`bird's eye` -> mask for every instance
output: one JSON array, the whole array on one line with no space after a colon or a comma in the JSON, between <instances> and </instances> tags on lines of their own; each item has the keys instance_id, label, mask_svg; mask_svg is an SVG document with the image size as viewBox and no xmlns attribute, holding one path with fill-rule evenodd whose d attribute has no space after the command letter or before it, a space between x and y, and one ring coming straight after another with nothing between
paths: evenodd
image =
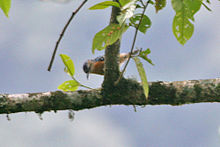
<instances>
[{"instance_id":1,"label":"bird's eye","mask_svg":"<svg viewBox=\"0 0 220 147\"><path fill-rule=\"evenodd\" d=\"M96 57L95 60L94 58L95 62L100 61L104 61L104 57L102 56L98 56L100 57Z\"/></svg>"},{"instance_id":2,"label":"bird's eye","mask_svg":"<svg viewBox=\"0 0 220 147\"><path fill-rule=\"evenodd\" d=\"M101 56L100 61L104 61L104 57L102 57Z\"/></svg>"}]
</instances>

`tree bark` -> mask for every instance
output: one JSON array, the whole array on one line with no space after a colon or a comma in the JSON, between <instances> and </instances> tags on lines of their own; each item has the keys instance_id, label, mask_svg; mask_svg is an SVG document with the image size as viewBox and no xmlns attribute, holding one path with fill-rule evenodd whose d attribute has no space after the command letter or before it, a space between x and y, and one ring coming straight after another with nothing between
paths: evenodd
<instances>
[{"instance_id":1,"label":"tree bark","mask_svg":"<svg viewBox=\"0 0 220 147\"><path fill-rule=\"evenodd\" d=\"M111 98L108 96L112 94L110 93L114 93L114 92L118 87L119 86L115 86L114 83L118 78L120 74L118 61L119 59L120 45L120 41L119 38L116 42L111 45L107 46L107 47L105 50L105 71L104 80L102 86L102 94L105 98L105 101L107 101ZM114 7L112 7L112 10L110 20L110 24L118 24L117 18L117 14L118 16L120 12L120 8ZM112 1L117 1L118 3L118 0L114 0Z\"/></svg>"},{"instance_id":2,"label":"tree bark","mask_svg":"<svg viewBox=\"0 0 220 147\"><path fill-rule=\"evenodd\" d=\"M149 99L146 101L141 85L131 79L127 80L130 84L130 86L125 88L120 89L115 93L118 93L115 98L109 101L103 101L103 96L100 89L92 90L81 90L74 92L67 92L69 93L59 91L42 93L13 94L0 94L0 114L7 114L21 112L27 112L34 111L38 113L43 113L44 111L48 111L67 110L71 109L76 111L81 110L93 108L101 106L110 105L137 105L141 106L150 105L162 105L160 104L176 105L174 106L192 103L209 102L220 102L220 78L216 78L218 79L198 80L185 81L167 82L161 82L163 81L149 83L150 88Z\"/></svg>"}]
</instances>

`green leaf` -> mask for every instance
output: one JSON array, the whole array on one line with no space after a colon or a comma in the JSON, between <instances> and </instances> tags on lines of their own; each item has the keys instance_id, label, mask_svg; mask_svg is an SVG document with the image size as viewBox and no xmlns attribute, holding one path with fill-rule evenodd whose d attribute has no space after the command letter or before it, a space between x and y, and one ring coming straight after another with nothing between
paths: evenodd
<instances>
[{"instance_id":1,"label":"green leaf","mask_svg":"<svg viewBox=\"0 0 220 147\"><path fill-rule=\"evenodd\" d=\"M184 0L184 7L187 15L190 19L194 21L194 14L199 11L200 7L201 9L202 0Z\"/></svg>"},{"instance_id":2,"label":"green leaf","mask_svg":"<svg viewBox=\"0 0 220 147\"><path fill-rule=\"evenodd\" d=\"M146 56L151 53L150 49L149 48L144 51L141 51L139 55L139 56L145 60L152 65L154 65L151 59L150 59Z\"/></svg>"},{"instance_id":3,"label":"green leaf","mask_svg":"<svg viewBox=\"0 0 220 147\"><path fill-rule=\"evenodd\" d=\"M3 11L6 16L8 17L8 15L11 5L11 0L0 0L0 7Z\"/></svg>"},{"instance_id":4,"label":"green leaf","mask_svg":"<svg viewBox=\"0 0 220 147\"><path fill-rule=\"evenodd\" d=\"M173 32L176 38L179 42L180 44L184 45L191 37L194 31L194 25L190 22L188 18L184 16L184 13L177 13L175 17L174 16L173 25Z\"/></svg>"},{"instance_id":5,"label":"green leaf","mask_svg":"<svg viewBox=\"0 0 220 147\"><path fill-rule=\"evenodd\" d=\"M156 3L155 4L156 13L160 10L164 8L166 5L166 0L155 0Z\"/></svg>"},{"instance_id":6,"label":"green leaf","mask_svg":"<svg viewBox=\"0 0 220 147\"><path fill-rule=\"evenodd\" d=\"M117 41L117 40L121 38L122 34L128 29L128 26L125 25L121 26L118 24L111 24L96 34L93 39L92 53L94 53L95 50L102 50L107 47L107 46L112 44Z\"/></svg>"},{"instance_id":7,"label":"green leaf","mask_svg":"<svg viewBox=\"0 0 220 147\"><path fill-rule=\"evenodd\" d=\"M145 15L144 15L141 22L139 27L138 30L143 33L146 33L147 29L151 27L151 21L149 17ZM136 14L136 15L130 18L130 21L132 25L133 25L136 29L141 18L141 15L143 14Z\"/></svg>"},{"instance_id":8,"label":"green leaf","mask_svg":"<svg viewBox=\"0 0 220 147\"><path fill-rule=\"evenodd\" d=\"M173 8L176 12L177 13L184 13L184 17L186 17L194 21L194 18L193 17L196 12L198 12L199 8L200 9L202 2L202 0L172 0L172 4Z\"/></svg>"},{"instance_id":9,"label":"green leaf","mask_svg":"<svg viewBox=\"0 0 220 147\"><path fill-rule=\"evenodd\" d=\"M130 0L119 0L119 2L122 7L129 3L130 2L132 1Z\"/></svg>"},{"instance_id":10,"label":"green leaf","mask_svg":"<svg viewBox=\"0 0 220 147\"><path fill-rule=\"evenodd\" d=\"M65 81L65 82L58 86L58 90L59 89L63 91L74 91L78 89L79 85L79 83L77 81L73 80L68 80L70 81Z\"/></svg>"},{"instance_id":11,"label":"green leaf","mask_svg":"<svg viewBox=\"0 0 220 147\"><path fill-rule=\"evenodd\" d=\"M193 21L194 21L194 16L196 12L200 9L202 2L202 0L172 0L172 4L173 8L176 12L176 14L173 20L173 32L178 41L183 45L190 39L192 35L194 30L194 25L190 22L189 18L190 19Z\"/></svg>"},{"instance_id":12,"label":"green leaf","mask_svg":"<svg viewBox=\"0 0 220 147\"><path fill-rule=\"evenodd\" d=\"M60 56L67 70L67 72L71 75L69 76L73 76L75 72L74 66L73 62L70 57L64 54L60 54Z\"/></svg>"},{"instance_id":13,"label":"green leaf","mask_svg":"<svg viewBox=\"0 0 220 147\"><path fill-rule=\"evenodd\" d=\"M211 5L210 0L207 0L206 1L209 5L210 3Z\"/></svg>"},{"instance_id":14,"label":"green leaf","mask_svg":"<svg viewBox=\"0 0 220 147\"><path fill-rule=\"evenodd\" d=\"M172 6L173 8L176 12L181 11L184 7L184 5L183 0L172 0L171 3L172 1Z\"/></svg>"},{"instance_id":15,"label":"green leaf","mask_svg":"<svg viewBox=\"0 0 220 147\"><path fill-rule=\"evenodd\" d=\"M135 57L133 58L136 64L136 66L138 70L141 80L142 85L146 99L147 100L148 100L149 88L146 75L145 71L143 67L143 64L141 63L139 58L137 57Z\"/></svg>"},{"instance_id":16,"label":"green leaf","mask_svg":"<svg viewBox=\"0 0 220 147\"><path fill-rule=\"evenodd\" d=\"M149 2L149 4L154 5L155 3L151 0Z\"/></svg>"},{"instance_id":17,"label":"green leaf","mask_svg":"<svg viewBox=\"0 0 220 147\"><path fill-rule=\"evenodd\" d=\"M104 9L110 6L120 7L119 3L111 1L104 1L106 2L102 2L95 5L89 8L90 10L103 9Z\"/></svg>"}]
</instances>

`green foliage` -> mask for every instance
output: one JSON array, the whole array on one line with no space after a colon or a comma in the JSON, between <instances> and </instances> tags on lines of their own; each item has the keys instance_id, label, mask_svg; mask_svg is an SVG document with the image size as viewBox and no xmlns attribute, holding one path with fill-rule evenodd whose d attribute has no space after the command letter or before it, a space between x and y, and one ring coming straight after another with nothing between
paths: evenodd
<instances>
[{"instance_id":1,"label":"green foliage","mask_svg":"<svg viewBox=\"0 0 220 147\"><path fill-rule=\"evenodd\" d=\"M173 32L175 36L179 42L180 43L183 45L190 39L193 33L194 29L194 26L186 17L185 18L183 13L180 13L174 17L173 24Z\"/></svg>"},{"instance_id":2,"label":"green foliage","mask_svg":"<svg viewBox=\"0 0 220 147\"><path fill-rule=\"evenodd\" d=\"M65 66L65 70L64 68L65 72L66 72L71 76L73 80L66 81L60 85L59 84L58 89L65 91L73 91L77 90L79 85L80 85L79 82L74 79L75 70L74 65L72 59L68 56L64 54L60 54L60 56Z\"/></svg>"},{"instance_id":3,"label":"green foliage","mask_svg":"<svg viewBox=\"0 0 220 147\"><path fill-rule=\"evenodd\" d=\"M130 2L134 1L138 1L136 0L119 0L120 5L123 6L124 6Z\"/></svg>"},{"instance_id":4,"label":"green foliage","mask_svg":"<svg viewBox=\"0 0 220 147\"><path fill-rule=\"evenodd\" d=\"M194 21L194 14L200 9L202 2L201 0L172 0L172 4L173 8L176 12L176 14L173 21L173 32L178 41L183 45L190 39L192 35L194 30L194 26L190 21L190 20Z\"/></svg>"},{"instance_id":5,"label":"green foliage","mask_svg":"<svg viewBox=\"0 0 220 147\"><path fill-rule=\"evenodd\" d=\"M207 3L210 4L210 0L206 0Z\"/></svg>"},{"instance_id":6,"label":"green foliage","mask_svg":"<svg viewBox=\"0 0 220 147\"><path fill-rule=\"evenodd\" d=\"M145 60L152 65L154 65L151 59L150 59L146 56L151 53L150 49L149 48L144 51L141 51L139 55L139 56Z\"/></svg>"},{"instance_id":7,"label":"green foliage","mask_svg":"<svg viewBox=\"0 0 220 147\"><path fill-rule=\"evenodd\" d=\"M137 57L135 57L133 58L136 64L136 66L138 70L141 80L142 85L146 99L147 101L148 97L149 91L149 86L147 80L146 74L144 68L143 69L143 64L141 63L139 58Z\"/></svg>"},{"instance_id":8,"label":"green foliage","mask_svg":"<svg viewBox=\"0 0 220 147\"><path fill-rule=\"evenodd\" d=\"M0 0L0 7L3 11L6 16L8 17L8 15L11 5L11 0Z\"/></svg>"},{"instance_id":9,"label":"green foliage","mask_svg":"<svg viewBox=\"0 0 220 147\"><path fill-rule=\"evenodd\" d=\"M57 87L59 88L57 89L64 91L73 91L77 90L80 84L76 81L74 80L68 80L70 81L66 81Z\"/></svg>"},{"instance_id":10,"label":"green foliage","mask_svg":"<svg viewBox=\"0 0 220 147\"><path fill-rule=\"evenodd\" d=\"M93 41L92 52L93 54L96 49L98 50L102 50L106 48L107 46L112 44L117 41L117 40L121 38L122 34L128 29L128 26L124 25L120 26L122 25L116 24L111 24L99 32L97 33L93 39Z\"/></svg>"},{"instance_id":11,"label":"green foliage","mask_svg":"<svg viewBox=\"0 0 220 147\"><path fill-rule=\"evenodd\" d=\"M138 30L143 33L146 33L147 29L151 27L151 21L148 16L144 15L143 16L143 17L139 27ZM135 27L136 29L138 26L139 22L141 18L141 15L143 15L139 13L137 14L136 14L132 17L130 19L130 25Z\"/></svg>"},{"instance_id":12,"label":"green foliage","mask_svg":"<svg viewBox=\"0 0 220 147\"><path fill-rule=\"evenodd\" d=\"M164 8L166 5L166 0L155 0L155 5L156 13L160 10Z\"/></svg>"},{"instance_id":13,"label":"green foliage","mask_svg":"<svg viewBox=\"0 0 220 147\"><path fill-rule=\"evenodd\" d=\"M75 70L73 62L70 57L64 54L60 54L60 56L67 70L67 74L68 73L71 75L69 76L73 76L75 72Z\"/></svg>"},{"instance_id":14,"label":"green foliage","mask_svg":"<svg viewBox=\"0 0 220 147\"><path fill-rule=\"evenodd\" d=\"M104 9L110 6L120 7L119 3L111 1L104 1L106 2L102 2L95 5L89 8L90 10L103 9Z\"/></svg>"},{"instance_id":15,"label":"green foliage","mask_svg":"<svg viewBox=\"0 0 220 147\"><path fill-rule=\"evenodd\" d=\"M83 85L77 81L74 77L75 71L74 65L72 59L68 56L64 54L60 54L60 56L65 66L64 71L70 75L72 79L73 80L66 81L60 85L59 84L58 89L65 91L73 91L77 90L79 86L84 87L89 89L93 89L89 87L88 87L84 85Z\"/></svg>"},{"instance_id":16,"label":"green foliage","mask_svg":"<svg viewBox=\"0 0 220 147\"><path fill-rule=\"evenodd\" d=\"M154 5L155 3L151 0L149 2L149 4L150 4Z\"/></svg>"}]
</instances>

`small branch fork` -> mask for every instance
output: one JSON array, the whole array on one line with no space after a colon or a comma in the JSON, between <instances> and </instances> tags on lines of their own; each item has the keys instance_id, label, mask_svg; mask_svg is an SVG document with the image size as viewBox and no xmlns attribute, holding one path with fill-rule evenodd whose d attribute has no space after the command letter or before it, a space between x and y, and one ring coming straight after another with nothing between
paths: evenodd
<instances>
[{"instance_id":1,"label":"small branch fork","mask_svg":"<svg viewBox=\"0 0 220 147\"><path fill-rule=\"evenodd\" d=\"M141 23L145 12L147 7L148 7L148 3L149 4L151 0L148 0L145 6L142 0L140 0L143 5L144 9L143 7L143 11L139 22L137 27L136 28L134 36L133 41L130 52L129 57L120 75L118 79L115 83L115 85L117 85L123 76L124 73L131 58L132 53L134 49L134 47L136 40L138 32L139 27Z\"/></svg>"},{"instance_id":2,"label":"small branch fork","mask_svg":"<svg viewBox=\"0 0 220 147\"><path fill-rule=\"evenodd\" d=\"M48 67L48 71L51 71L51 69L53 62L55 58L56 52L60 43L61 39L62 39L65 32L70 23L74 17L84 5L88 0L84 0L80 5L72 14L68 21L65 25L60 35L58 40L57 41L52 55L49 66Z\"/></svg>"}]
</instances>

